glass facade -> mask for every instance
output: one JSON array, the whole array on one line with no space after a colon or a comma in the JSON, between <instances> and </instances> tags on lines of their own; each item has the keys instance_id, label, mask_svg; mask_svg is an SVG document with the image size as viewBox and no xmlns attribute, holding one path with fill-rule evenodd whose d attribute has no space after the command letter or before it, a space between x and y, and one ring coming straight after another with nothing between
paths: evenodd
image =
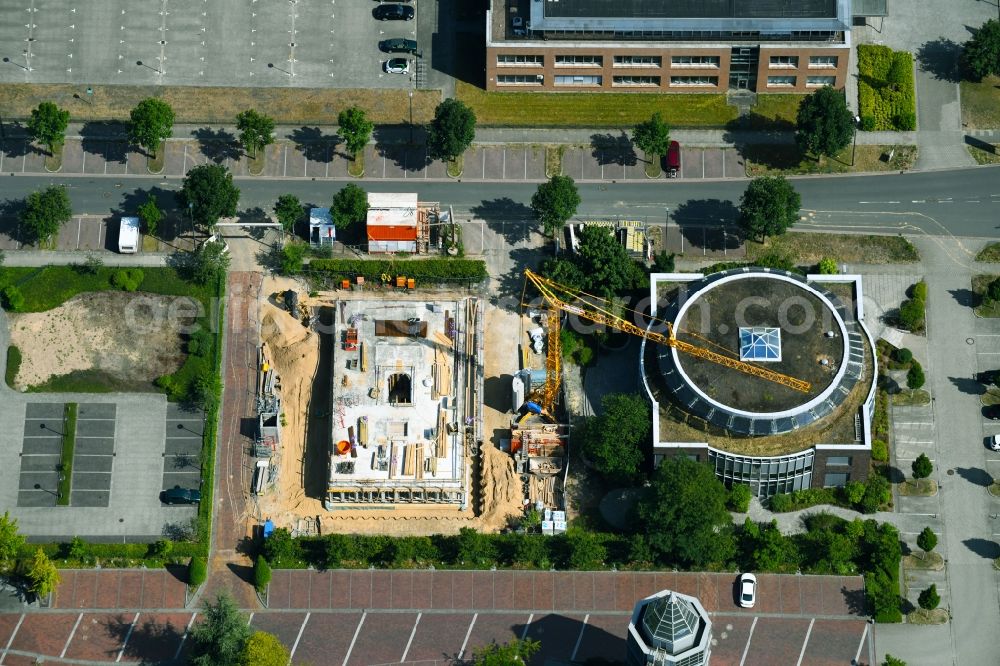
<instances>
[{"instance_id":1,"label":"glass facade","mask_svg":"<svg viewBox=\"0 0 1000 666\"><path fill-rule=\"evenodd\" d=\"M749 484L753 494L760 498L766 498L779 493L785 493L810 487L814 463L814 451L810 450L788 456L772 457L756 457L740 456L710 449L709 454L709 462L713 465L716 475L728 488L734 482Z\"/></svg>"}]
</instances>

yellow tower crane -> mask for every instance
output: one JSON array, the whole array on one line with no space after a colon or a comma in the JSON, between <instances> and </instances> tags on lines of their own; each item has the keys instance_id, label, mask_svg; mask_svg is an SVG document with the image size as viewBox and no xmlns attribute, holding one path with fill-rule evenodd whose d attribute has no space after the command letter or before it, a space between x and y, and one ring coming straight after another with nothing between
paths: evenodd
<instances>
[{"instance_id":1,"label":"yellow tower crane","mask_svg":"<svg viewBox=\"0 0 1000 666\"><path fill-rule=\"evenodd\" d=\"M811 387L810 383L700 347L677 339L672 322L653 320L666 325L667 334L647 330L624 319L602 306L606 300L558 283L526 269L525 278L534 285L548 305L548 346L546 360L546 381L540 395L536 396L542 408L548 413L552 413L560 382L560 366L561 354L559 333L561 312L569 313L590 321L608 326L616 330L659 343L700 358L803 392L808 392Z\"/></svg>"}]
</instances>

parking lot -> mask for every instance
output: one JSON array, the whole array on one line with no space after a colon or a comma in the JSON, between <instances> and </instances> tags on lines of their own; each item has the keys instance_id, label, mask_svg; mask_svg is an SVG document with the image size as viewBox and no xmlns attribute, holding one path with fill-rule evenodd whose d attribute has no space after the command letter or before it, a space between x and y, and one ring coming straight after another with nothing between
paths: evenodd
<instances>
[{"instance_id":1,"label":"parking lot","mask_svg":"<svg viewBox=\"0 0 1000 666\"><path fill-rule=\"evenodd\" d=\"M202 435L204 428L204 414L201 410L184 408L175 404L169 404L167 408L165 453L163 459L163 490L178 486L185 488L195 489L200 487L200 455L202 447Z\"/></svg>"},{"instance_id":2,"label":"parking lot","mask_svg":"<svg viewBox=\"0 0 1000 666\"><path fill-rule=\"evenodd\" d=\"M0 6L0 43L5 44L2 55L10 59L0 65L0 82L160 85L343 87L350 88L409 87L415 83L409 76L385 75L380 68L385 56L378 51L377 41L388 37L417 38L416 27L421 22L422 2L415 2L417 21L376 21L370 14L377 3L291 0L277 2L234 0L157 0L139 3L122 0L83 3L78 0L20 0ZM434 13L437 4L428 2L425 8Z\"/></svg>"}]
</instances>

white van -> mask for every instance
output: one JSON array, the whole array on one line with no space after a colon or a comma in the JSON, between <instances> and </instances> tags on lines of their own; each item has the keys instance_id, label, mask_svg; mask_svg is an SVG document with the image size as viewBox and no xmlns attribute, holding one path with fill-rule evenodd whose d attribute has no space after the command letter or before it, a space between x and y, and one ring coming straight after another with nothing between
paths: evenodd
<instances>
[{"instance_id":1,"label":"white van","mask_svg":"<svg viewBox=\"0 0 1000 666\"><path fill-rule=\"evenodd\" d=\"M137 217L122 217L120 223L119 231L118 250L120 254L132 254L137 252L139 243L140 233L140 219Z\"/></svg>"}]
</instances>

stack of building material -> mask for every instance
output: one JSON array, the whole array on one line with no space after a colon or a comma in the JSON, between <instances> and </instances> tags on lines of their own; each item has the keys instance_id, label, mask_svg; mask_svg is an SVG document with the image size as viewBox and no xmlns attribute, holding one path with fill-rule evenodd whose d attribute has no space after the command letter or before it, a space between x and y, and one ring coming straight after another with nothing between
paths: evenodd
<instances>
[{"instance_id":1,"label":"stack of building material","mask_svg":"<svg viewBox=\"0 0 1000 666\"><path fill-rule=\"evenodd\" d=\"M435 444L435 457L442 458L447 457L447 415L446 410L440 409L438 414L437 433Z\"/></svg>"}]
</instances>

